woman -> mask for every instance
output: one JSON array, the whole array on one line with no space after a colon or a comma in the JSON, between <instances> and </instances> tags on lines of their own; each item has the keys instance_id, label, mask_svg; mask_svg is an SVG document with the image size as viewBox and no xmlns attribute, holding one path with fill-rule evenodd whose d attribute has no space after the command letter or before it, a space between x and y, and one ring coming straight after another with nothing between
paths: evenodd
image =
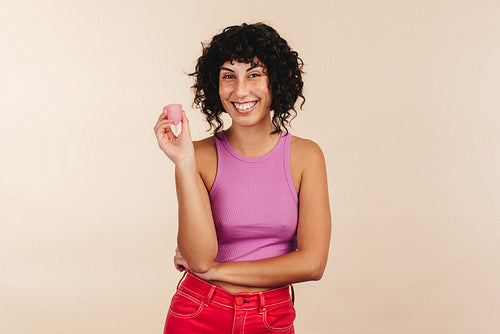
<instances>
[{"instance_id":1,"label":"woman","mask_svg":"<svg viewBox=\"0 0 500 334\"><path fill-rule=\"evenodd\" d=\"M170 305L164 333L294 333L293 283L320 279L326 266L329 246L331 225L325 162L321 150L314 142L288 134L287 126L294 115L296 100L302 96L302 61L274 29L266 24L254 24L228 27L205 46L194 73L195 104L201 109L215 135L192 143L188 120L183 111L182 132L177 138L173 134L165 110L159 117L155 130L160 148L174 162L179 220L175 266L186 272ZM224 131L221 113L228 113L232 125Z\"/></svg>"}]
</instances>

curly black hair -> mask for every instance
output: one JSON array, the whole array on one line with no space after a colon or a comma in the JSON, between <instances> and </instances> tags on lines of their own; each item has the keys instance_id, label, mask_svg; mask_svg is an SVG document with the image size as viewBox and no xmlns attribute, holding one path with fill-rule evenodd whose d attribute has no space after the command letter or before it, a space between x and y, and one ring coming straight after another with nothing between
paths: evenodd
<instances>
[{"instance_id":1,"label":"curly black hair","mask_svg":"<svg viewBox=\"0 0 500 334\"><path fill-rule=\"evenodd\" d=\"M193 105L202 111L210 125L209 131L213 128L215 136L224 125L220 115L225 112L219 94L219 80L220 68L226 61L256 64L261 62L269 78L269 88L272 95L271 109L273 113L272 122L275 130L271 133L278 133L283 129L288 132L287 126L296 115L295 105L299 96L302 100L301 109L306 99L302 94L303 86L302 74L303 62L296 51L292 50L286 41L277 33L275 29L263 23L248 24L244 23L240 25L225 28L222 33L215 35L209 43L202 43L203 53L198 59L194 72L188 75L195 77L195 82L192 87L195 94Z\"/></svg>"}]
</instances>

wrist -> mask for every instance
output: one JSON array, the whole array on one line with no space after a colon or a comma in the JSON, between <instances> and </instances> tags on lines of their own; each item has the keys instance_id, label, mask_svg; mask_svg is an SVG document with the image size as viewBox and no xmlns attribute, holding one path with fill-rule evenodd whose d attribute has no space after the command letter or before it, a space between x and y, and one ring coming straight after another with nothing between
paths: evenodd
<instances>
[{"instance_id":1,"label":"wrist","mask_svg":"<svg viewBox=\"0 0 500 334\"><path fill-rule=\"evenodd\" d=\"M222 277L221 276L221 271L220 271L222 264L217 262L213 262L208 271L203 274L203 278L207 280L220 281Z\"/></svg>"},{"instance_id":2,"label":"wrist","mask_svg":"<svg viewBox=\"0 0 500 334\"><path fill-rule=\"evenodd\" d=\"M172 161L175 165L176 166L196 165L196 160L195 155L194 148L192 143L190 143L189 147L183 147L178 150L175 151L170 155L167 154Z\"/></svg>"},{"instance_id":3,"label":"wrist","mask_svg":"<svg viewBox=\"0 0 500 334\"><path fill-rule=\"evenodd\" d=\"M214 262L212 266L212 272L214 276L213 280L222 280L222 273L221 269L222 269L223 265L222 263Z\"/></svg>"},{"instance_id":4,"label":"wrist","mask_svg":"<svg viewBox=\"0 0 500 334\"><path fill-rule=\"evenodd\" d=\"M196 167L196 161L193 156L193 158L185 158L180 160L175 163L175 173L178 174L196 172L197 168Z\"/></svg>"}]
</instances>

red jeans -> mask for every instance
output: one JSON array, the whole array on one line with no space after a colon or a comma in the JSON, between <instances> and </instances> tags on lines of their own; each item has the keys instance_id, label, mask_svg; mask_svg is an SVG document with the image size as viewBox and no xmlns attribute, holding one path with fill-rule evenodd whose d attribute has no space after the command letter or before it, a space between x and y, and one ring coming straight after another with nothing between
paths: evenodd
<instances>
[{"instance_id":1,"label":"red jeans","mask_svg":"<svg viewBox=\"0 0 500 334\"><path fill-rule=\"evenodd\" d=\"M172 300L168 313L164 330L164 334L248 334L273 333L294 334L293 322L295 318L294 299L292 286L292 297L290 297L289 289L292 285L261 292L251 293L241 293L233 294L193 275L188 273L185 279L180 281Z\"/></svg>"}]
</instances>

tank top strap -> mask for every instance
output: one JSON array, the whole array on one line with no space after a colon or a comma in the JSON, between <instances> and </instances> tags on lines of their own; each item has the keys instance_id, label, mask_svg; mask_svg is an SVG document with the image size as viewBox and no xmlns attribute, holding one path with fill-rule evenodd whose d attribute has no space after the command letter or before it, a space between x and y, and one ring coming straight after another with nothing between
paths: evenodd
<instances>
[{"instance_id":1,"label":"tank top strap","mask_svg":"<svg viewBox=\"0 0 500 334\"><path fill-rule=\"evenodd\" d=\"M283 155L284 171L287 183L291 194L294 201L298 203L298 196L295 187L291 170L291 157L290 155L292 136L290 133L284 132L282 133L283 143Z\"/></svg>"}]
</instances>

